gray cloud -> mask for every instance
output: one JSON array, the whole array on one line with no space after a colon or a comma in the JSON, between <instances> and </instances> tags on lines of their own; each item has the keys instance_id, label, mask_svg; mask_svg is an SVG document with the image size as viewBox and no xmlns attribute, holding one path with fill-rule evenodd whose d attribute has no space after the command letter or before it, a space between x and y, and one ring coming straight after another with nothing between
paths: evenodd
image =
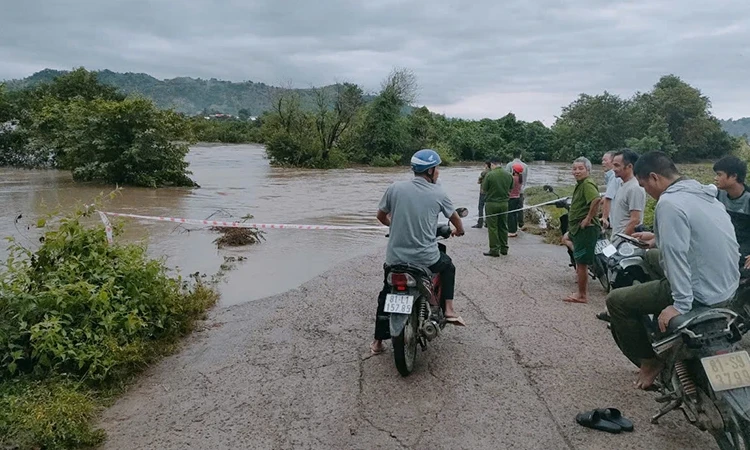
<instances>
[{"instance_id":1,"label":"gray cloud","mask_svg":"<svg viewBox=\"0 0 750 450\"><path fill-rule=\"evenodd\" d=\"M386 0L362 2L323 0L318 4L308 0L265 1L135 0L124 1L66 0L51 1L29 0L3 6L0 20L0 79L23 77L46 67L67 69L81 65L88 68L149 73L161 79L179 76L259 81L274 85L289 82L301 87L348 80L374 91L393 66L408 67L416 73L420 86L420 102L437 111L465 117L500 117L511 110L524 120L542 119L550 125L562 107L582 92L598 93L604 90L623 95L650 89L661 75L674 72L712 98L714 113L720 117L750 116L750 3L746 0L634 0L617 2L612 0L526 0L455 2L445 0L419 1Z\"/></svg>"}]
</instances>

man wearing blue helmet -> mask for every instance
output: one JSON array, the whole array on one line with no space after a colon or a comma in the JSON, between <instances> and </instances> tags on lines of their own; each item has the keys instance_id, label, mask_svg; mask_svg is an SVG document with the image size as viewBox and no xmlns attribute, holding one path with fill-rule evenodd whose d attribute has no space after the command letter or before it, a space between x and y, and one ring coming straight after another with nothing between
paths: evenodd
<instances>
[{"instance_id":1,"label":"man wearing blue helmet","mask_svg":"<svg viewBox=\"0 0 750 450\"><path fill-rule=\"evenodd\" d=\"M384 225L390 227L385 264L389 266L400 264L411 264L427 267L435 273L440 273L446 317L449 323L463 326L465 321L454 312L453 303L455 280L455 268L450 257L438 249L436 234L438 223L438 215L442 213L454 225L453 236L464 236L464 229L461 219L443 188L436 184L439 174L440 156L434 150L424 149L415 153L411 159L411 167L415 175L413 179L394 183L388 187L380 202L376 218ZM382 340L390 339L389 318L384 312L385 296L390 291L386 280L378 299L375 333L375 339L371 346L372 353L381 353L384 349Z\"/></svg>"}]
</instances>

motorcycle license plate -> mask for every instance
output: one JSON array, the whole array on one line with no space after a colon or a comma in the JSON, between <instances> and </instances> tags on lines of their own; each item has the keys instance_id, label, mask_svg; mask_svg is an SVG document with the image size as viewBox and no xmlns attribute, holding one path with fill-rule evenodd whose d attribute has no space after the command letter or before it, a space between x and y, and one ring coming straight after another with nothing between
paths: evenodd
<instances>
[{"instance_id":1,"label":"motorcycle license plate","mask_svg":"<svg viewBox=\"0 0 750 450\"><path fill-rule=\"evenodd\" d=\"M702 358L701 361L710 383L714 391L722 391L746 387L750 387L750 356L747 351L740 351L731 353Z\"/></svg>"},{"instance_id":2,"label":"motorcycle license plate","mask_svg":"<svg viewBox=\"0 0 750 450\"><path fill-rule=\"evenodd\" d=\"M605 257L609 258L618 252L614 245L610 244L603 248L602 252L605 256Z\"/></svg>"},{"instance_id":3,"label":"motorcycle license plate","mask_svg":"<svg viewBox=\"0 0 750 450\"><path fill-rule=\"evenodd\" d=\"M411 314L414 296L410 295L388 294L386 295L384 311L388 313L407 314Z\"/></svg>"},{"instance_id":4,"label":"motorcycle license plate","mask_svg":"<svg viewBox=\"0 0 750 450\"><path fill-rule=\"evenodd\" d=\"M611 243L607 240L603 239L602 240L598 240L595 246L595 254L599 254L603 253L603 250Z\"/></svg>"}]
</instances>

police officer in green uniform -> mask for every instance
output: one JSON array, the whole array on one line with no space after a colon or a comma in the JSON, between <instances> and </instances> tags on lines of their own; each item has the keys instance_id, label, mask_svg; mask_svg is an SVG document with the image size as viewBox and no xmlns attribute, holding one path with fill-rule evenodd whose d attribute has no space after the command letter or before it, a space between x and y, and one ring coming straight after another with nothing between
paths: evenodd
<instances>
[{"instance_id":1,"label":"police officer in green uniform","mask_svg":"<svg viewBox=\"0 0 750 450\"><path fill-rule=\"evenodd\" d=\"M482 183L482 188L485 193L485 206L486 216L485 220L488 226L489 244L490 248L489 252L482 253L486 256L497 257L508 254L508 219L507 215L508 209L509 193L513 183L513 178L500 164L500 159L496 157L491 159L491 170L485 177Z\"/></svg>"}]
</instances>

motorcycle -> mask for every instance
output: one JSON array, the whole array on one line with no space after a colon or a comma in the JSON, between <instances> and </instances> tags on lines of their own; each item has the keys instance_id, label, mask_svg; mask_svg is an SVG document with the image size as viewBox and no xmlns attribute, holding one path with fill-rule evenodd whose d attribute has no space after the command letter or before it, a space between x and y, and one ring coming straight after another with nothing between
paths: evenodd
<instances>
[{"instance_id":1,"label":"motorcycle","mask_svg":"<svg viewBox=\"0 0 750 450\"><path fill-rule=\"evenodd\" d=\"M605 233L600 229L594 253L595 255L593 265L588 266L588 272L592 279L597 279L606 292L610 291L610 285L608 267L608 256L604 254L604 249L612 245ZM559 208L566 209L566 212L560 218L560 229L562 236L568 231L569 225L569 213L571 205L571 197L565 197L561 198L550 185L544 185L543 189L547 192L554 194L559 200L552 205ZM570 260L570 266L576 268L576 263L572 251L566 247Z\"/></svg>"},{"instance_id":2,"label":"motorcycle","mask_svg":"<svg viewBox=\"0 0 750 450\"><path fill-rule=\"evenodd\" d=\"M610 289L615 289L645 282L651 280L651 275L646 267L645 258L646 250L642 244L630 236L620 233L616 235L624 240L616 246L611 245L604 249L602 253L607 257L606 264Z\"/></svg>"},{"instance_id":3,"label":"motorcycle","mask_svg":"<svg viewBox=\"0 0 750 450\"><path fill-rule=\"evenodd\" d=\"M730 308L698 308L686 314L673 318L664 334L658 329L658 316L643 316L654 352L666 364L654 386L661 395L655 400L659 403L666 403L650 421L657 425L660 418L674 410L681 409L689 422L701 430L711 433L721 450L750 450L750 355L739 346L743 336L748 332L748 322ZM640 360L630 358L632 362L640 367Z\"/></svg>"},{"instance_id":4,"label":"motorcycle","mask_svg":"<svg viewBox=\"0 0 750 450\"><path fill-rule=\"evenodd\" d=\"M440 275L431 272L428 268L409 264L386 266L386 280L391 289L390 293L386 294L384 312L389 315L390 332L395 364L398 371L404 377L412 373L416 359L417 344L425 351L428 342L434 340L440 333L447 323L444 313ZM436 238L448 239L452 232L450 224L441 224L436 231ZM456 211L462 219L468 215L468 208L458 208ZM438 241L439 252L446 253L446 246Z\"/></svg>"}]
</instances>

